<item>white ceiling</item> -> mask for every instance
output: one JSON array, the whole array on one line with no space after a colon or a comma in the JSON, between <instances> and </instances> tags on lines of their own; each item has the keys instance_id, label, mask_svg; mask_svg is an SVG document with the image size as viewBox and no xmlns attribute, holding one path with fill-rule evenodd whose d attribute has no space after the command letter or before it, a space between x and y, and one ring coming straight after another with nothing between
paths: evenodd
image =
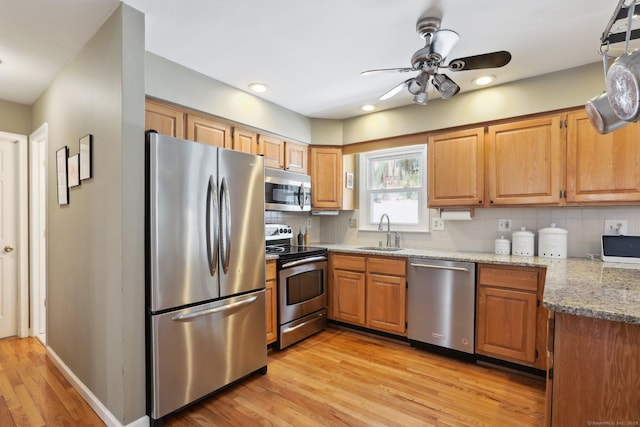
<instances>
[{"instance_id":1,"label":"white ceiling","mask_svg":"<svg viewBox=\"0 0 640 427\"><path fill-rule=\"evenodd\" d=\"M415 31L416 20L427 10L442 16L442 27L460 33L460 39L448 59L501 50L509 50L514 58L506 67L487 71L497 77L495 85L600 61L599 39L617 4L617 0L546 0L524 1L485 0L268 0L215 1L206 0L123 0L146 15L146 50L243 90L252 82L265 82L271 89L260 97L309 117L342 119L362 114L358 106L371 103L381 110L411 104L411 96L405 93L386 101L378 101L378 97L411 75L394 73L360 76L361 71L375 68L408 67L413 53L425 44ZM0 9L0 99L31 105L119 4L119 0L3 0ZM473 90L471 80L484 73L479 71L447 72L465 91ZM595 94L585 93L585 100Z\"/></svg>"}]
</instances>

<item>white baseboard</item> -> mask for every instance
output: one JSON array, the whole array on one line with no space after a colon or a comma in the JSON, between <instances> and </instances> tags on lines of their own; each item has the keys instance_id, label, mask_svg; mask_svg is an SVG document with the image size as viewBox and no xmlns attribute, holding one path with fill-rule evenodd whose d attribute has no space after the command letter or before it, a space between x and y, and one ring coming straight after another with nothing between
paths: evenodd
<instances>
[{"instance_id":1,"label":"white baseboard","mask_svg":"<svg viewBox=\"0 0 640 427\"><path fill-rule=\"evenodd\" d=\"M108 427L149 427L150 423L150 419L146 415L124 426L83 383L66 365L48 345L46 348L47 354L51 359L54 364L88 404L96 413Z\"/></svg>"}]
</instances>

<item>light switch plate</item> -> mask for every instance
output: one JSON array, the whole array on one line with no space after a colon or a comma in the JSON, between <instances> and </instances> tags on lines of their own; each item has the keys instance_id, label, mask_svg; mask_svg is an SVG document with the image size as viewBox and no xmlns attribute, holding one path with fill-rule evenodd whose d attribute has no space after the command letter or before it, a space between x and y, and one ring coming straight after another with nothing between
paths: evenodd
<instances>
[{"instance_id":1,"label":"light switch plate","mask_svg":"<svg viewBox=\"0 0 640 427\"><path fill-rule=\"evenodd\" d=\"M605 219L604 224L604 234L609 235L627 235L627 220Z\"/></svg>"},{"instance_id":2,"label":"light switch plate","mask_svg":"<svg viewBox=\"0 0 640 427\"><path fill-rule=\"evenodd\" d=\"M512 223L510 219L498 219L498 231L505 232L510 232L511 230L511 223Z\"/></svg>"}]
</instances>

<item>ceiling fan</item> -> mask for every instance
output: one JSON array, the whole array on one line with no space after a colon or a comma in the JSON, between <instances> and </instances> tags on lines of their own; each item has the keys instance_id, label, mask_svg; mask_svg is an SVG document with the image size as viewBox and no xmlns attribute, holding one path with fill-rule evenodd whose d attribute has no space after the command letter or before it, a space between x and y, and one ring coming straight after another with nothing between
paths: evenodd
<instances>
[{"instance_id":1,"label":"ceiling fan","mask_svg":"<svg viewBox=\"0 0 640 427\"><path fill-rule=\"evenodd\" d=\"M446 75L438 72L440 68L447 68L452 72L501 67L507 65L511 59L511 54L506 51L499 51L455 59L444 65L444 61L459 39L459 35L454 31L440 28L441 19L437 17L423 16L417 21L416 28L417 33L425 40L425 46L414 53L411 59L411 67L378 69L364 71L360 75L368 75L380 72L418 72L417 76L408 79L393 88L380 97L381 101L391 98L406 88L414 96L413 101L421 105L426 105L428 100L428 87L430 82L441 95L443 99L448 99L457 94L461 88Z\"/></svg>"}]
</instances>

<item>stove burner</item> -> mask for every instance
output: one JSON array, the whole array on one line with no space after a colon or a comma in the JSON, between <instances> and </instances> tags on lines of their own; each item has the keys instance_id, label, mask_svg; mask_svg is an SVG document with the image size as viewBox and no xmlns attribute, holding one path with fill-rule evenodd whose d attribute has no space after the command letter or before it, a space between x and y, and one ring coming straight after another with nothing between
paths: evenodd
<instances>
[{"instance_id":1,"label":"stove burner","mask_svg":"<svg viewBox=\"0 0 640 427\"><path fill-rule=\"evenodd\" d=\"M278 253L285 252L285 250L286 250L284 246L280 246L271 245L267 246L266 247L266 252L269 253Z\"/></svg>"}]
</instances>

